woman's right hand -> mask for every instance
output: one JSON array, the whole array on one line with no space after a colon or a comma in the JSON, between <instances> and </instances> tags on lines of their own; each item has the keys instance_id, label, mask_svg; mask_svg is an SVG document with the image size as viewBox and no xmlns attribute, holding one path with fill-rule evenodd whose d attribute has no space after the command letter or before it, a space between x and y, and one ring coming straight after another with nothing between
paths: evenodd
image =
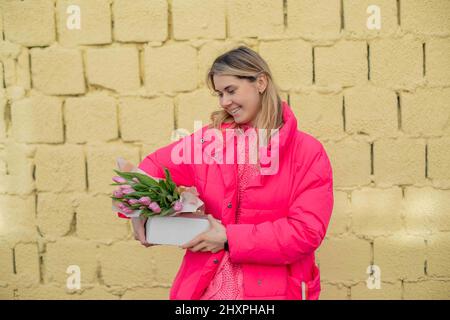
<instances>
[{"instance_id":1,"label":"woman's right hand","mask_svg":"<svg viewBox=\"0 0 450 320\"><path fill-rule=\"evenodd\" d=\"M131 218L132 226L133 226L134 236L135 240L141 241L139 242L146 247L154 246L155 244L148 243L146 239L146 232L145 228L146 222L148 218L140 217L134 217L136 218Z\"/></svg>"}]
</instances>

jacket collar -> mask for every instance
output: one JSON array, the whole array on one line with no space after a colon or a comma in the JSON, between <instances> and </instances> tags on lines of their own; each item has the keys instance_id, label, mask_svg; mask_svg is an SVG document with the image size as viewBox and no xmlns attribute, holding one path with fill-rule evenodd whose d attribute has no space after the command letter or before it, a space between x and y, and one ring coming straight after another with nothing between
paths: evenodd
<instances>
[{"instance_id":1,"label":"jacket collar","mask_svg":"<svg viewBox=\"0 0 450 320\"><path fill-rule=\"evenodd\" d=\"M282 126L279 130L278 135L279 133L279 138L278 143L280 150L285 148L290 142L295 134L297 130L297 124L298 126L297 120L291 108L286 101L282 101L282 108L283 120L284 124ZM222 123L221 129L223 130L237 126L233 121L228 123ZM245 131L253 126L247 124L238 125ZM275 143L275 139L270 139L267 149L271 149L271 146ZM223 147L227 146L230 141L227 141L227 143L224 142ZM260 148L266 148L265 146Z\"/></svg>"},{"instance_id":2,"label":"jacket collar","mask_svg":"<svg viewBox=\"0 0 450 320\"><path fill-rule=\"evenodd\" d=\"M277 160L279 165L280 158L281 158L295 135L297 128L297 120L291 108L286 101L282 101L282 109L283 123L282 127L278 129L278 139L271 138L267 146L263 146L259 148L260 155L270 155L272 149L278 145L278 152L279 156ZM224 163L219 166L223 181L226 187L232 186L237 174L237 165ZM233 135L225 136L222 147L223 148L215 150L217 154L225 156L226 147L235 147ZM261 173L249 181L248 187L253 186L262 186L265 182L269 174L264 174L263 171ZM233 121L229 123L223 123L221 128L224 133L227 128L236 128L236 125ZM248 125L240 125L245 130L251 127ZM212 165L218 165L214 160Z\"/></svg>"}]
</instances>

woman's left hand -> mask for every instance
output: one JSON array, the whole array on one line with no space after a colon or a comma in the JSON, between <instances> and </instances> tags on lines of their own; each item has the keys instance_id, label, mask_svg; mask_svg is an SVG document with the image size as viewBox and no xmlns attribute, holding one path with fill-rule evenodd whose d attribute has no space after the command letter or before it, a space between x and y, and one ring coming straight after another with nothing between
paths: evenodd
<instances>
[{"instance_id":1,"label":"woman's left hand","mask_svg":"<svg viewBox=\"0 0 450 320\"><path fill-rule=\"evenodd\" d=\"M190 250L194 252L200 251L204 252L209 251L216 253L224 248L224 244L227 239L226 233L226 229L224 225L222 225L221 221L214 218L211 214L207 214L207 217L210 223L210 228L206 231L198 235L193 239L186 243L180 246L181 248Z\"/></svg>"}]
</instances>

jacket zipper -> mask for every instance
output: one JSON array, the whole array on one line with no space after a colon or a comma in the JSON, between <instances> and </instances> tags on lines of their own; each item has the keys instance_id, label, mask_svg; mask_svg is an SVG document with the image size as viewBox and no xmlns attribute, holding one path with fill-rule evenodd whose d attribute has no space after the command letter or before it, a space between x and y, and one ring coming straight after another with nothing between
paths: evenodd
<instances>
[{"instance_id":1,"label":"jacket zipper","mask_svg":"<svg viewBox=\"0 0 450 320\"><path fill-rule=\"evenodd\" d=\"M302 300L307 300L306 293L306 284L303 280L301 283L302 296Z\"/></svg>"}]
</instances>

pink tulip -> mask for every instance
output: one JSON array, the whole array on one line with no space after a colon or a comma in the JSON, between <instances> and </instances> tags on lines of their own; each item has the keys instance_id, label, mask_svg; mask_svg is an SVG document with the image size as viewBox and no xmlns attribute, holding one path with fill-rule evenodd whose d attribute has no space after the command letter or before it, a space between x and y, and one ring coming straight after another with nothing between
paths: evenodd
<instances>
[{"instance_id":1,"label":"pink tulip","mask_svg":"<svg viewBox=\"0 0 450 320\"><path fill-rule=\"evenodd\" d=\"M149 206L151 204L151 200L149 196L148 198L147 196L145 197L141 197L139 200L140 203L146 206Z\"/></svg>"},{"instance_id":2,"label":"pink tulip","mask_svg":"<svg viewBox=\"0 0 450 320\"><path fill-rule=\"evenodd\" d=\"M129 214L133 213L133 210L129 208L123 208L122 211L127 214Z\"/></svg>"},{"instance_id":3,"label":"pink tulip","mask_svg":"<svg viewBox=\"0 0 450 320\"><path fill-rule=\"evenodd\" d=\"M127 180L122 177L118 176L115 176L112 178L114 182L119 183L125 183Z\"/></svg>"},{"instance_id":4,"label":"pink tulip","mask_svg":"<svg viewBox=\"0 0 450 320\"><path fill-rule=\"evenodd\" d=\"M122 189L127 189L131 188L131 186L127 184L123 184L125 185L120 185L119 188Z\"/></svg>"},{"instance_id":5,"label":"pink tulip","mask_svg":"<svg viewBox=\"0 0 450 320\"><path fill-rule=\"evenodd\" d=\"M180 201L176 201L173 207L175 211L178 211L182 210L183 206L182 202Z\"/></svg>"},{"instance_id":6,"label":"pink tulip","mask_svg":"<svg viewBox=\"0 0 450 320\"><path fill-rule=\"evenodd\" d=\"M161 212L161 208L159 206L156 202L153 202L147 207L151 210L156 213L160 213Z\"/></svg>"},{"instance_id":7,"label":"pink tulip","mask_svg":"<svg viewBox=\"0 0 450 320\"><path fill-rule=\"evenodd\" d=\"M122 198L123 196L123 194L121 190L114 190L113 195L114 197L118 198Z\"/></svg>"},{"instance_id":8,"label":"pink tulip","mask_svg":"<svg viewBox=\"0 0 450 320\"><path fill-rule=\"evenodd\" d=\"M127 194L129 194L135 192L135 191L134 189L130 187L131 188L124 189L123 188L122 193Z\"/></svg>"},{"instance_id":9,"label":"pink tulip","mask_svg":"<svg viewBox=\"0 0 450 320\"><path fill-rule=\"evenodd\" d=\"M137 199L129 199L128 202L130 205L134 205L139 203L139 200Z\"/></svg>"}]
</instances>

